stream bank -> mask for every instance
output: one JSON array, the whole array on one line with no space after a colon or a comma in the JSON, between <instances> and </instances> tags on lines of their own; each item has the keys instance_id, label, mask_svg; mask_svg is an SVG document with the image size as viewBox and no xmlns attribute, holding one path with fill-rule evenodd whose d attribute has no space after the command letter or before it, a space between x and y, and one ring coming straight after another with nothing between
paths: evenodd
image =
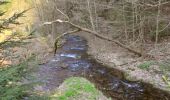
<instances>
[{"instance_id":1,"label":"stream bank","mask_svg":"<svg viewBox=\"0 0 170 100\"><path fill-rule=\"evenodd\" d=\"M143 59L143 58L133 54L113 43L111 43L107 41L99 39L92 35L86 34L88 33L79 34L82 36L88 41L88 45L89 47L88 51L88 55L107 66L113 68L123 71L125 75L126 79L133 81L142 81L142 82L151 84L156 88L158 88L166 91L170 93L170 89L168 85L169 84L166 84L162 78L162 77L164 74L159 65L149 65L148 70L139 68L140 65L145 63L147 59ZM148 62L150 61L148 58Z\"/></svg>"},{"instance_id":2,"label":"stream bank","mask_svg":"<svg viewBox=\"0 0 170 100\"><path fill-rule=\"evenodd\" d=\"M62 47L58 49L57 53L56 53L55 57L45 64L41 66L37 75L37 77L43 84L34 88L36 89L34 90L46 92L55 91L61 84L64 80L70 77L83 77L94 83L97 88L105 95L112 98L114 100L169 100L170 96L167 92L157 89L148 84L140 82L141 81L129 81L125 79L124 74L123 72L114 68L108 67L98 62L92 58L87 54L88 47L86 39L82 37L75 35L68 35L64 37L66 41Z\"/></svg>"}]
</instances>

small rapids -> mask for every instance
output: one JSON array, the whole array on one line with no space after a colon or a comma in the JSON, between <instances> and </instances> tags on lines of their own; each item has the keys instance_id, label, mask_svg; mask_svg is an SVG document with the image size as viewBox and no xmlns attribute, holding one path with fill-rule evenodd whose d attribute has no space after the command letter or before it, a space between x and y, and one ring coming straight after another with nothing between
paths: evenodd
<instances>
[{"instance_id":1,"label":"small rapids","mask_svg":"<svg viewBox=\"0 0 170 100\"><path fill-rule=\"evenodd\" d=\"M52 91L54 90L67 78L74 76L84 77L94 83L97 88L103 92L106 96L110 97L114 100L170 100L170 95L167 93L158 89L152 87L152 85L140 82L132 82L125 79L123 74L122 72L118 70L113 68L109 68L89 57L87 53L88 45L87 46L87 41L83 38L79 36L75 35L68 35L63 38L63 39L67 40L66 41L62 47L58 49L58 50L54 58L52 59L47 63L43 65L41 65L38 75L39 79L45 84L43 85L35 88L38 90L47 91Z\"/></svg>"}]
</instances>

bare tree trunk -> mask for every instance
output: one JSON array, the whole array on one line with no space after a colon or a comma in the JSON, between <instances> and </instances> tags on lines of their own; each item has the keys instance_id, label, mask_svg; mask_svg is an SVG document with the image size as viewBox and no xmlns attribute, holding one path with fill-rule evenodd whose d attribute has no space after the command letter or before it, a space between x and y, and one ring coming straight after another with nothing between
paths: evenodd
<instances>
[{"instance_id":1,"label":"bare tree trunk","mask_svg":"<svg viewBox=\"0 0 170 100\"><path fill-rule=\"evenodd\" d=\"M155 48L157 44L158 43L159 35L159 19L161 11L160 8L161 4L161 0L159 0L158 3L158 10L156 24L156 30L155 43Z\"/></svg>"},{"instance_id":2,"label":"bare tree trunk","mask_svg":"<svg viewBox=\"0 0 170 100\"><path fill-rule=\"evenodd\" d=\"M124 29L126 40L127 42L128 40L128 35L127 28L127 24L125 12L125 1L123 0L123 13L124 25Z\"/></svg>"},{"instance_id":3,"label":"bare tree trunk","mask_svg":"<svg viewBox=\"0 0 170 100\"><path fill-rule=\"evenodd\" d=\"M90 20L93 32L94 30L95 32L95 27L93 17L91 8L90 4L90 0L87 0L87 5L88 9L87 7L89 14Z\"/></svg>"},{"instance_id":4,"label":"bare tree trunk","mask_svg":"<svg viewBox=\"0 0 170 100\"><path fill-rule=\"evenodd\" d=\"M132 0L132 10L133 8L132 13L133 22L132 29L133 39L133 43L135 40L135 17L136 19L135 14L135 8L136 8L134 3L133 2Z\"/></svg>"},{"instance_id":5,"label":"bare tree trunk","mask_svg":"<svg viewBox=\"0 0 170 100\"><path fill-rule=\"evenodd\" d=\"M98 20L97 16L98 18L97 11L96 0L92 1L94 2L94 8L95 12L94 10L95 14L95 29L98 30Z\"/></svg>"}]
</instances>

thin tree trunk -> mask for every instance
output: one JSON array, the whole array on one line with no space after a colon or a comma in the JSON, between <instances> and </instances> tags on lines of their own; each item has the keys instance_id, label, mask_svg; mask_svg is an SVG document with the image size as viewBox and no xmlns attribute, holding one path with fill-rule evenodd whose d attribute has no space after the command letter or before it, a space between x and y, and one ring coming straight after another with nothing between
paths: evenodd
<instances>
[{"instance_id":1,"label":"thin tree trunk","mask_svg":"<svg viewBox=\"0 0 170 100\"><path fill-rule=\"evenodd\" d=\"M155 48L158 42L159 36L159 19L161 11L160 8L161 4L161 0L159 0L158 3L159 4L158 9L157 17L156 24L156 30L155 43Z\"/></svg>"},{"instance_id":2,"label":"thin tree trunk","mask_svg":"<svg viewBox=\"0 0 170 100\"><path fill-rule=\"evenodd\" d=\"M87 0L88 8L89 15L92 28L93 31L95 31L95 27L93 19L93 17L90 4L90 0Z\"/></svg>"},{"instance_id":3,"label":"thin tree trunk","mask_svg":"<svg viewBox=\"0 0 170 100\"><path fill-rule=\"evenodd\" d=\"M124 25L124 29L126 40L127 41L128 41L128 37L127 28L127 24L125 12L125 1L123 0L123 15Z\"/></svg>"}]
</instances>

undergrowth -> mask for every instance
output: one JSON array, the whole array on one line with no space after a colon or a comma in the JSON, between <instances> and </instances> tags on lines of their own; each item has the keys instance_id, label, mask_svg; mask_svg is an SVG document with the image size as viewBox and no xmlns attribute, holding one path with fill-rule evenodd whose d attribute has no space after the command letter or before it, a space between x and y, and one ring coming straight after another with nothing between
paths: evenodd
<instances>
[{"instance_id":1,"label":"undergrowth","mask_svg":"<svg viewBox=\"0 0 170 100\"><path fill-rule=\"evenodd\" d=\"M162 76L162 80L166 83L164 84L167 84L168 88L170 88L170 73L169 75L170 71L170 65L169 58L168 60L160 61L161 62L151 61L147 61L139 65L138 68L149 71L150 66L155 65L159 66L157 70L160 70Z\"/></svg>"},{"instance_id":2,"label":"undergrowth","mask_svg":"<svg viewBox=\"0 0 170 100\"><path fill-rule=\"evenodd\" d=\"M31 79L29 75L32 70L33 70L32 67L29 66L31 61L31 63L35 61L35 56L33 56L28 59L24 60L24 61L17 65L13 65L0 69L0 100L21 100L25 98L25 97L29 97L31 92L30 92L33 85L32 83L26 83L22 80ZM31 94L31 97L34 97L32 96L36 94ZM33 100L38 100L36 99L35 99Z\"/></svg>"}]
</instances>

